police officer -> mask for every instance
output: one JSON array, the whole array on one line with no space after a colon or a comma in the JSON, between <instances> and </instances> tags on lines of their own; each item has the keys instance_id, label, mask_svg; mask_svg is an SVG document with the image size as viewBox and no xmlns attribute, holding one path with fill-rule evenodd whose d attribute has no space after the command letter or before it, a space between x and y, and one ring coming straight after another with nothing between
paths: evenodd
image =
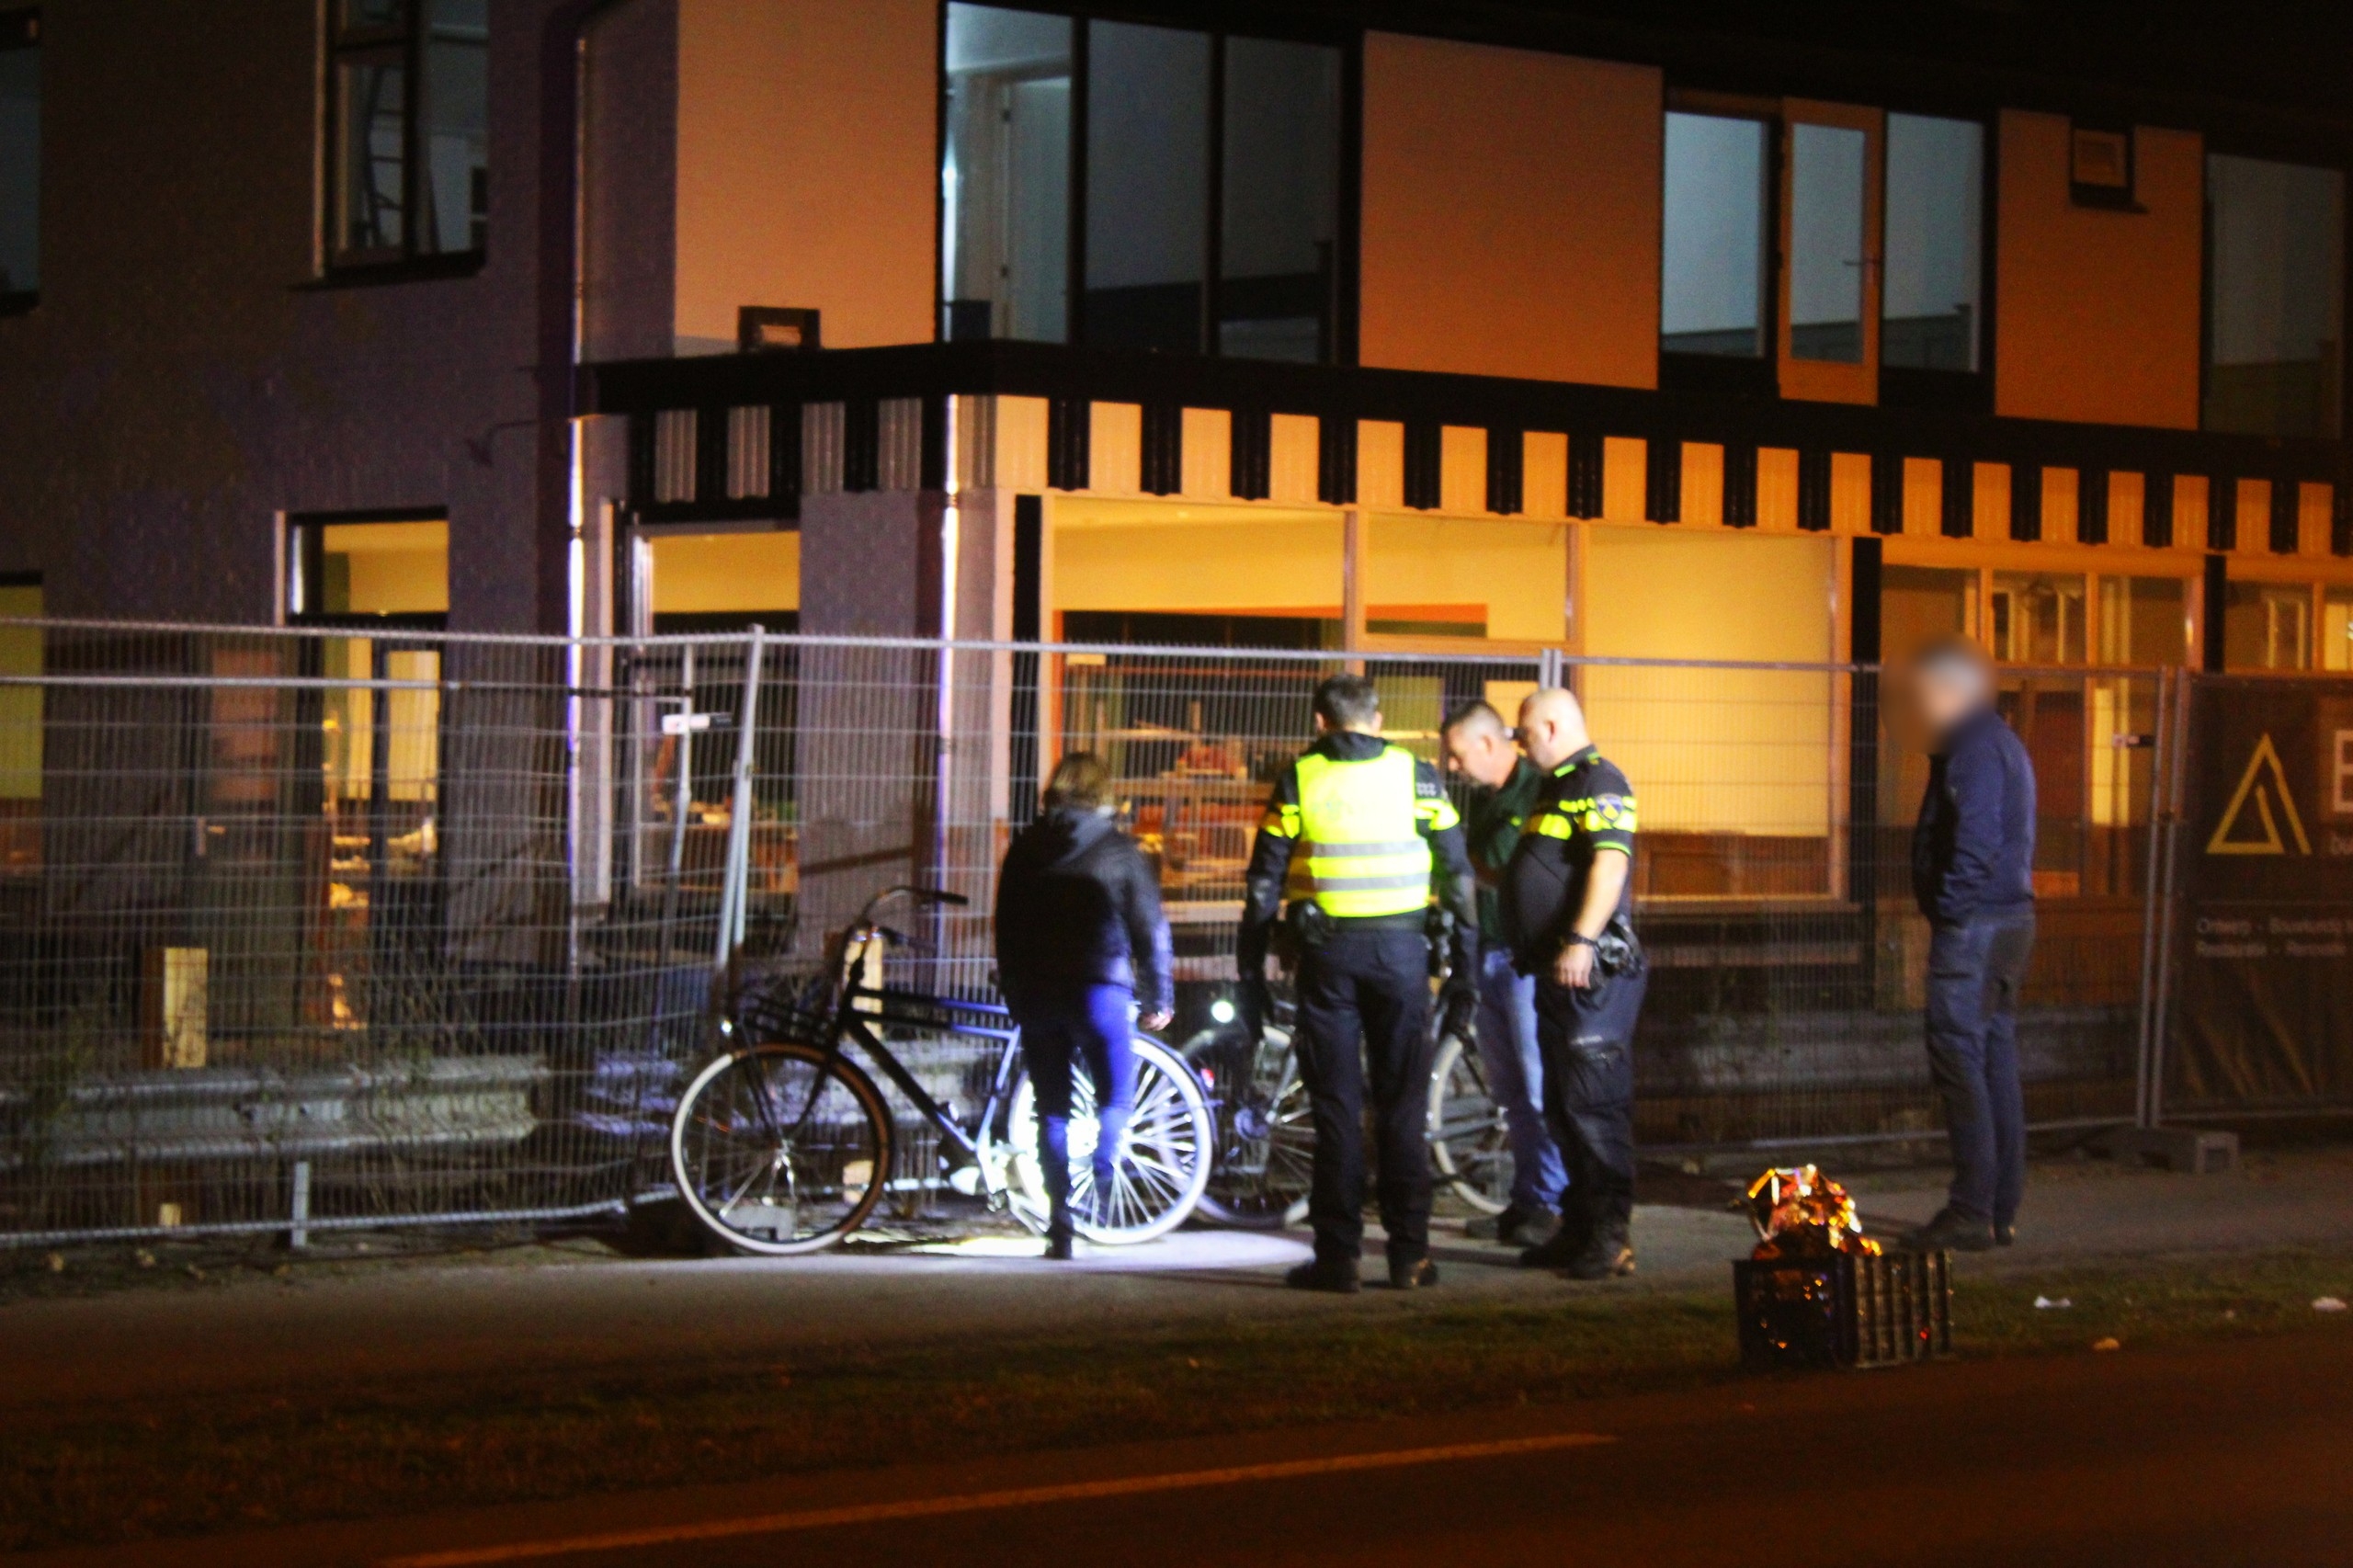
<instances>
[{"instance_id":1,"label":"police officer","mask_svg":"<svg viewBox=\"0 0 2353 1568\"><path fill-rule=\"evenodd\" d=\"M1547 1115L1569 1171L1560 1226L1551 1239L1522 1253L1523 1265L1564 1268L1573 1278L1597 1279L1631 1274L1635 1267L1630 1230L1634 1184L1631 1045L1647 973L1631 923L1631 868L1637 813L1635 798L1623 774L1592 745L1580 706L1570 691L1538 690L1521 705L1518 735L1525 756L1548 776L1504 872L1500 915L1519 967L1534 976Z\"/></svg>"},{"instance_id":2,"label":"police officer","mask_svg":"<svg viewBox=\"0 0 2353 1568\"><path fill-rule=\"evenodd\" d=\"M1433 1056L1426 928L1435 866L1441 901L1454 917L1451 991L1471 986L1478 930L1472 879L1458 815L1432 766L1382 739L1378 693L1364 676L1340 674L1322 681L1313 697L1319 740L1279 778L1252 851L1237 954L1245 1018L1254 1036L1267 1014L1264 970L1271 930L1287 890L1299 951L1296 1053L1316 1136L1310 1204L1316 1256L1287 1275L1291 1288L1348 1292L1358 1290L1365 1182L1362 1113L1366 1072L1358 1051L1361 1033L1377 1119L1380 1201L1392 1285L1413 1290L1438 1282L1427 1248L1431 1190L1425 1121Z\"/></svg>"}]
</instances>

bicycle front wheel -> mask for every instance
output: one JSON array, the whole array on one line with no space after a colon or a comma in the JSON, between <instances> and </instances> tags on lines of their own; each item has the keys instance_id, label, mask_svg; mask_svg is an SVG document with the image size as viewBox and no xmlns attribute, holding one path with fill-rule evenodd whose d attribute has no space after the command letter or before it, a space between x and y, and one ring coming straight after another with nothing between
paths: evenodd
<instances>
[{"instance_id":1,"label":"bicycle front wheel","mask_svg":"<svg viewBox=\"0 0 2353 1568\"><path fill-rule=\"evenodd\" d=\"M1242 1229L1275 1229L1299 1221L1312 1183L1314 1135L1307 1094L1300 1079L1289 1031L1270 1022L1245 1066L1227 1063L1213 1087L1219 1136L1212 1170L1199 1207L1203 1217L1213 1223Z\"/></svg>"},{"instance_id":2,"label":"bicycle front wheel","mask_svg":"<svg viewBox=\"0 0 2353 1568\"><path fill-rule=\"evenodd\" d=\"M1501 1212L1508 1203L1514 1176L1514 1165L1503 1115L1490 1095L1477 1054L1451 1035L1441 1041L1433 1072L1427 1110L1427 1138L1434 1175L1472 1208L1486 1215Z\"/></svg>"},{"instance_id":3,"label":"bicycle front wheel","mask_svg":"<svg viewBox=\"0 0 2353 1568\"><path fill-rule=\"evenodd\" d=\"M774 1256L809 1253L833 1245L864 1221L881 1195L892 1166L892 1119L880 1092L863 1071L838 1055L804 1044L767 1043L720 1057L703 1068L682 1096L673 1120L670 1143L674 1179L696 1219L738 1251Z\"/></svg>"},{"instance_id":4,"label":"bicycle front wheel","mask_svg":"<svg viewBox=\"0 0 2353 1568\"><path fill-rule=\"evenodd\" d=\"M1155 1239L1180 1224L1195 1210L1209 1178L1215 1130L1198 1080L1189 1068L1156 1040L1139 1035L1132 1040L1136 1062L1135 1106L1123 1142L1113 1163L1114 1187L1097 1202L1093 1157L1100 1132L1090 1074L1076 1073L1068 1137L1073 1210L1077 1234L1097 1244L1130 1244ZM1043 1232L1051 1211L1040 1158L1034 1086L1025 1067L1010 1098L1007 1132L1011 1152L1011 1208L1016 1217L1031 1231Z\"/></svg>"}]
</instances>

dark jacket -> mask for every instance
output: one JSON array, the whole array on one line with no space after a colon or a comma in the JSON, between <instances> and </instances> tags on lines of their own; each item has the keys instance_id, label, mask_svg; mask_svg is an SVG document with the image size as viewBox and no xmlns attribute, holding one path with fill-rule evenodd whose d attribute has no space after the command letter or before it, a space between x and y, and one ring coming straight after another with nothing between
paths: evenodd
<instances>
[{"instance_id":1,"label":"dark jacket","mask_svg":"<svg viewBox=\"0 0 2353 1568\"><path fill-rule=\"evenodd\" d=\"M1921 912L1936 924L1957 925L1978 916L2020 913L2032 907L2036 830L2036 783L2030 760L2019 737L1990 708L1961 722L1932 759L1929 780L1912 843L1913 886Z\"/></svg>"},{"instance_id":2,"label":"dark jacket","mask_svg":"<svg viewBox=\"0 0 2353 1568\"><path fill-rule=\"evenodd\" d=\"M1503 786L1474 791L1464 813L1466 844L1478 881L1477 903L1482 937L1491 944L1505 940L1498 894L1504 869L1511 859L1526 819L1533 812L1549 781L1546 774L1522 758Z\"/></svg>"},{"instance_id":3,"label":"dark jacket","mask_svg":"<svg viewBox=\"0 0 2353 1568\"><path fill-rule=\"evenodd\" d=\"M1502 935L1523 974L1541 972L1557 956L1582 909L1596 855L1612 849L1632 858L1640 808L1624 773L1590 744L1559 766L1543 782L1503 872L1497 895ZM1632 941L1632 878L1629 874L1611 924L1621 940Z\"/></svg>"},{"instance_id":4,"label":"dark jacket","mask_svg":"<svg viewBox=\"0 0 2353 1568\"><path fill-rule=\"evenodd\" d=\"M1090 984L1127 984L1147 1014L1174 1006L1171 940L1153 869L1136 846L1106 813L1053 808L1018 835L1007 853L1000 876L995 915L995 940L1001 987L1009 1005L1020 1008L1027 996L1052 987Z\"/></svg>"}]
</instances>

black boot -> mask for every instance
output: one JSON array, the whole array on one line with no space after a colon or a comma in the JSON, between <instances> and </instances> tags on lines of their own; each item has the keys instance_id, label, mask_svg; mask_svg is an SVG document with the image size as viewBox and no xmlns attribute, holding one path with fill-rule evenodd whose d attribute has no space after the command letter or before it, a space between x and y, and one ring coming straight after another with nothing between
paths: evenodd
<instances>
[{"instance_id":1,"label":"black boot","mask_svg":"<svg viewBox=\"0 0 2353 1568\"><path fill-rule=\"evenodd\" d=\"M1426 1256L1407 1259L1392 1259L1387 1267L1392 1289L1406 1290L1432 1288L1439 1283L1438 1272L1433 1260Z\"/></svg>"},{"instance_id":2,"label":"black boot","mask_svg":"<svg viewBox=\"0 0 2353 1568\"><path fill-rule=\"evenodd\" d=\"M1074 1255L1074 1236L1068 1229L1048 1231L1043 1258L1054 1261L1071 1261Z\"/></svg>"},{"instance_id":3,"label":"black boot","mask_svg":"<svg viewBox=\"0 0 2353 1568\"><path fill-rule=\"evenodd\" d=\"M1897 1245L1905 1252L1923 1253L1944 1251L1978 1252L1990 1250L1996 1243L1990 1221L1972 1218L1947 1207L1926 1224L1902 1235Z\"/></svg>"},{"instance_id":4,"label":"black boot","mask_svg":"<svg viewBox=\"0 0 2353 1568\"><path fill-rule=\"evenodd\" d=\"M1635 1271L1635 1256L1627 1227L1623 1223L1607 1222L1598 1228L1586 1246L1567 1265L1566 1271L1571 1279L1597 1280L1631 1276Z\"/></svg>"},{"instance_id":5,"label":"black boot","mask_svg":"<svg viewBox=\"0 0 2353 1568\"><path fill-rule=\"evenodd\" d=\"M1360 1289L1358 1267L1354 1259L1318 1258L1288 1270L1283 1282L1290 1289L1335 1293L1357 1293Z\"/></svg>"},{"instance_id":6,"label":"black boot","mask_svg":"<svg viewBox=\"0 0 2353 1568\"><path fill-rule=\"evenodd\" d=\"M1592 1231L1564 1214L1556 1229L1542 1242L1524 1249L1519 1256L1520 1267L1532 1268L1564 1268L1572 1267L1591 1243Z\"/></svg>"}]
</instances>

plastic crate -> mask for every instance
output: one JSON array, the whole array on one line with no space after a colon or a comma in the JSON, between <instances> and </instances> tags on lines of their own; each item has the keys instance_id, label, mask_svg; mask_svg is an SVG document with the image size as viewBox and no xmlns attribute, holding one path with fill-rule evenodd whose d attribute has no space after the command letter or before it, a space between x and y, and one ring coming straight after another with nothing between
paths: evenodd
<instances>
[{"instance_id":1,"label":"plastic crate","mask_svg":"<svg viewBox=\"0 0 2353 1568\"><path fill-rule=\"evenodd\" d=\"M1949 1354L1951 1348L1949 1261L1948 1253L1866 1256L1842 1252L1829 1257L1739 1261L1733 1266L1742 1359L1751 1369L1825 1368L1868 1369L1910 1364Z\"/></svg>"}]
</instances>

